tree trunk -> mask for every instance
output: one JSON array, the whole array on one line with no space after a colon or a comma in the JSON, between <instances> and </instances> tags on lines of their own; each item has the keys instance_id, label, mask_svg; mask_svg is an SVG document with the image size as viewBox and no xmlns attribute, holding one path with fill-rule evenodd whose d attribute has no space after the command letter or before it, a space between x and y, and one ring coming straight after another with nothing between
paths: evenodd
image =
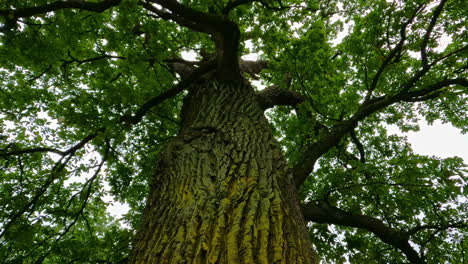
<instances>
[{"instance_id":1,"label":"tree trunk","mask_svg":"<svg viewBox=\"0 0 468 264\"><path fill-rule=\"evenodd\" d=\"M177 138L168 144L160 160L140 229L137 233L129 263L318 263L310 242L303 217L301 213L292 177L279 145L274 139L268 123L250 85L236 82L220 83L213 81L201 81L190 88L182 112L183 126Z\"/></svg>"}]
</instances>

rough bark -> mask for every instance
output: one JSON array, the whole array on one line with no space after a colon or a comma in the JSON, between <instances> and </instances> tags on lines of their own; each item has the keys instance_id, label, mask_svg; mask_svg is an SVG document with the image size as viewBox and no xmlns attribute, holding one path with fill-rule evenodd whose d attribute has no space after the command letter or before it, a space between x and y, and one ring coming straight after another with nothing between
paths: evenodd
<instances>
[{"instance_id":1,"label":"rough bark","mask_svg":"<svg viewBox=\"0 0 468 264\"><path fill-rule=\"evenodd\" d=\"M312 248L298 201L293 179L279 146L273 137L268 123L250 85L237 82L227 82L221 83L206 81L191 86L182 111L183 126L177 138L168 144L158 166L145 212L131 255L129 263L318 263Z\"/></svg>"}]
</instances>

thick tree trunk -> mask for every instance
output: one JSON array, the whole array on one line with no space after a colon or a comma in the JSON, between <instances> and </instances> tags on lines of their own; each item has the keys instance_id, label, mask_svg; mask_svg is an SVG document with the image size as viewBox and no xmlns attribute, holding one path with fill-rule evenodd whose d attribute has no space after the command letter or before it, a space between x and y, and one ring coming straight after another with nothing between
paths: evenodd
<instances>
[{"instance_id":1,"label":"thick tree trunk","mask_svg":"<svg viewBox=\"0 0 468 264\"><path fill-rule=\"evenodd\" d=\"M239 83L221 83L205 81L192 86L185 101L182 113L183 127L178 137L169 144L161 158L144 215L142 225L138 232L129 263L317 263L299 206L293 180L279 146L273 137L267 121L250 85Z\"/></svg>"}]
</instances>

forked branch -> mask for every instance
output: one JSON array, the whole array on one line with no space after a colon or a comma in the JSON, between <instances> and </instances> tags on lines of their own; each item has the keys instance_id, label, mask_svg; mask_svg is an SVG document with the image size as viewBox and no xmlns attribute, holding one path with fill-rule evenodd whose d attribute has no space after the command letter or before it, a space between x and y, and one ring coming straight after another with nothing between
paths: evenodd
<instances>
[{"instance_id":1,"label":"forked branch","mask_svg":"<svg viewBox=\"0 0 468 264\"><path fill-rule=\"evenodd\" d=\"M225 81L240 80L241 76L239 70L239 54L240 32L237 25L224 16L198 11L188 7L174 0L153 0L149 1L140 1L140 5L160 18L173 21L180 25L196 31L203 32L211 35L215 40L217 55L216 53L217 65L217 76L218 80ZM162 8L156 7L153 3L161 6Z\"/></svg>"}]
</instances>

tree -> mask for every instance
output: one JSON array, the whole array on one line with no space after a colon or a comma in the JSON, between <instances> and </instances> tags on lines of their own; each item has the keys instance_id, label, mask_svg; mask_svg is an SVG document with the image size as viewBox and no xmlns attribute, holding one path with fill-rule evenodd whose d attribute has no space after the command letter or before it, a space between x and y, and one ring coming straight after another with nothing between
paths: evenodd
<instances>
[{"instance_id":1,"label":"tree","mask_svg":"<svg viewBox=\"0 0 468 264\"><path fill-rule=\"evenodd\" d=\"M466 6L463 1L376 1L214 0L206 1L144 0L56 1L0 1L1 137L0 141L1 207L0 259L5 263L319 263L319 259L340 264L346 259L354 263L463 263L466 258L466 166L461 158L438 158L415 154L404 137L388 133L389 126L396 125L403 131L418 131L418 120L441 120L466 132L468 127ZM111 193L115 200L128 203L130 210L125 216L126 227L106 213L105 195ZM332 43L344 29L350 32L340 43ZM183 52L194 52L198 60L183 59ZM256 61L241 58L248 53L258 54ZM250 83L260 80L267 88L259 89Z\"/></svg>"}]
</instances>

